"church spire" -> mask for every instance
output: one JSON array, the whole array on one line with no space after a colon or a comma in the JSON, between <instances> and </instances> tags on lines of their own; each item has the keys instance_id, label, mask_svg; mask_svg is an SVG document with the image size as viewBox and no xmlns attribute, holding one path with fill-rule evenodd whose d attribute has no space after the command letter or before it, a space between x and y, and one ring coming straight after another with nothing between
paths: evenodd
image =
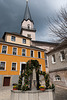
<instances>
[{"instance_id":1,"label":"church spire","mask_svg":"<svg viewBox=\"0 0 67 100\"><path fill-rule=\"evenodd\" d=\"M28 0L25 1L28 2Z\"/></svg>"},{"instance_id":2,"label":"church spire","mask_svg":"<svg viewBox=\"0 0 67 100\"><path fill-rule=\"evenodd\" d=\"M24 15L24 19L22 20L28 20L28 19L33 22L30 12L28 4L28 0L26 0L26 6Z\"/></svg>"}]
</instances>

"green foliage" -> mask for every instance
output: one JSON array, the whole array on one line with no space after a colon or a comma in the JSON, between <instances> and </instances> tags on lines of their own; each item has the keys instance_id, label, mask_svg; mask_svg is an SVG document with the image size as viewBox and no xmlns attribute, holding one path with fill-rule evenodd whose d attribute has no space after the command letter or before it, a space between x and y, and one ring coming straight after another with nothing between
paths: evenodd
<instances>
[{"instance_id":1,"label":"green foliage","mask_svg":"<svg viewBox=\"0 0 67 100\"><path fill-rule=\"evenodd\" d=\"M45 81L46 89L48 89L50 85L49 82L50 82L49 79L49 74L45 74L47 73L45 72L40 71L39 74L44 76Z\"/></svg>"},{"instance_id":2,"label":"green foliage","mask_svg":"<svg viewBox=\"0 0 67 100\"><path fill-rule=\"evenodd\" d=\"M25 72L21 74L21 76L19 76L19 81L18 81L18 90L21 90L22 89L23 91L29 90L29 88L28 88L29 84L31 83L29 82L29 78L33 71L33 70L35 67L36 73L38 73L38 74L43 75L45 80L46 89L49 89L50 88L50 89L54 89L55 87L53 83L52 86L50 86L50 81L49 81L49 74L46 74L46 72L39 71L39 62L37 60L30 60L27 62L27 66L26 66ZM24 83L26 83L22 86L22 77L24 77ZM40 85L39 85L40 86ZM22 86L22 87L21 87Z\"/></svg>"},{"instance_id":3,"label":"green foliage","mask_svg":"<svg viewBox=\"0 0 67 100\"><path fill-rule=\"evenodd\" d=\"M25 91L29 89L28 87L29 83L30 85L29 78L32 73L34 68L35 68L36 72L38 71L39 67L39 62L36 60L29 60L27 63L26 69L24 75L23 73L24 78L24 82L25 82L24 86L22 86L22 90Z\"/></svg>"},{"instance_id":4,"label":"green foliage","mask_svg":"<svg viewBox=\"0 0 67 100\"><path fill-rule=\"evenodd\" d=\"M18 84L18 90L21 90L22 82L22 76L20 74Z\"/></svg>"},{"instance_id":5,"label":"green foliage","mask_svg":"<svg viewBox=\"0 0 67 100\"><path fill-rule=\"evenodd\" d=\"M55 85L53 83L52 85L52 89L55 89Z\"/></svg>"},{"instance_id":6,"label":"green foliage","mask_svg":"<svg viewBox=\"0 0 67 100\"><path fill-rule=\"evenodd\" d=\"M23 85L21 89L23 90L21 91L24 91L29 90L28 85L24 84L26 85Z\"/></svg>"},{"instance_id":7,"label":"green foliage","mask_svg":"<svg viewBox=\"0 0 67 100\"><path fill-rule=\"evenodd\" d=\"M14 85L13 84L13 88L17 88L18 90L18 84Z\"/></svg>"},{"instance_id":8,"label":"green foliage","mask_svg":"<svg viewBox=\"0 0 67 100\"><path fill-rule=\"evenodd\" d=\"M50 83L49 78L49 74L46 74L45 77L45 81L46 89L48 89L50 85L49 81Z\"/></svg>"}]
</instances>

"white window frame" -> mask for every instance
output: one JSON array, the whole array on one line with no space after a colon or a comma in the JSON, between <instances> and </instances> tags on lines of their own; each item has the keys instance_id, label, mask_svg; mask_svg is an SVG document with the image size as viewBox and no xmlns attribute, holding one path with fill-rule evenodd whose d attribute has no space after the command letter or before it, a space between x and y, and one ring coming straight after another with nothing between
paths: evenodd
<instances>
[{"instance_id":1,"label":"white window frame","mask_svg":"<svg viewBox=\"0 0 67 100\"><path fill-rule=\"evenodd\" d=\"M12 64L11 65L11 71L17 71L17 62L12 62L12 63L16 63L16 70L12 70Z\"/></svg>"},{"instance_id":2,"label":"white window frame","mask_svg":"<svg viewBox=\"0 0 67 100\"><path fill-rule=\"evenodd\" d=\"M44 53L46 55L45 58L45 67L48 68L48 59L47 55L48 54ZM46 63L47 60L47 65Z\"/></svg>"},{"instance_id":3,"label":"white window frame","mask_svg":"<svg viewBox=\"0 0 67 100\"><path fill-rule=\"evenodd\" d=\"M24 57L26 56L26 48L25 50L25 56L21 55ZM23 47L22 50L24 49Z\"/></svg>"},{"instance_id":4,"label":"white window frame","mask_svg":"<svg viewBox=\"0 0 67 100\"><path fill-rule=\"evenodd\" d=\"M27 40L24 38L23 37L22 42L23 44L27 44L23 42L24 39Z\"/></svg>"},{"instance_id":5,"label":"white window frame","mask_svg":"<svg viewBox=\"0 0 67 100\"><path fill-rule=\"evenodd\" d=\"M21 70L22 64L26 64L26 62L20 62L20 70L19 75L21 75Z\"/></svg>"},{"instance_id":6,"label":"white window frame","mask_svg":"<svg viewBox=\"0 0 67 100\"><path fill-rule=\"evenodd\" d=\"M41 66L40 71L42 71L42 66L43 65L39 64Z\"/></svg>"},{"instance_id":7,"label":"white window frame","mask_svg":"<svg viewBox=\"0 0 67 100\"><path fill-rule=\"evenodd\" d=\"M27 24L27 28L30 29L30 24Z\"/></svg>"},{"instance_id":8,"label":"white window frame","mask_svg":"<svg viewBox=\"0 0 67 100\"><path fill-rule=\"evenodd\" d=\"M39 51L37 52L40 52L40 59L41 57L41 52ZM38 58L39 58L39 57L38 56Z\"/></svg>"},{"instance_id":9,"label":"white window frame","mask_svg":"<svg viewBox=\"0 0 67 100\"><path fill-rule=\"evenodd\" d=\"M5 45L2 45L2 49L3 49L3 46L6 46L7 47L6 52L6 53L2 53L2 50L1 51L2 54L7 54L8 46Z\"/></svg>"},{"instance_id":10,"label":"white window frame","mask_svg":"<svg viewBox=\"0 0 67 100\"><path fill-rule=\"evenodd\" d=\"M33 56L34 58L34 50L30 50L30 57L32 57L31 55L31 51L33 51Z\"/></svg>"},{"instance_id":11,"label":"white window frame","mask_svg":"<svg viewBox=\"0 0 67 100\"><path fill-rule=\"evenodd\" d=\"M6 71L6 61L0 61L0 63L3 62L5 62L5 69L4 70L0 70L1 71Z\"/></svg>"},{"instance_id":12,"label":"white window frame","mask_svg":"<svg viewBox=\"0 0 67 100\"><path fill-rule=\"evenodd\" d=\"M57 79L59 78L55 76L55 80L53 81L61 81L61 77L58 75L60 79L60 80Z\"/></svg>"},{"instance_id":13,"label":"white window frame","mask_svg":"<svg viewBox=\"0 0 67 100\"><path fill-rule=\"evenodd\" d=\"M54 55L55 56L55 54L53 54L52 56L52 63L55 64L56 62L56 58L55 58L55 62L53 56Z\"/></svg>"},{"instance_id":14,"label":"white window frame","mask_svg":"<svg viewBox=\"0 0 67 100\"><path fill-rule=\"evenodd\" d=\"M18 48L16 47L12 47L12 55L16 56L17 54L18 56ZM13 48L16 48L16 55L13 54Z\"/></svg>"},{"instance_id":15,"label":"white window frame","mask_svg":"<svg viewBox=\"0 0 67 100\"><path fill-rule=\"evenodd\" d=\"M47 60L45 60L45 66L47 68L48 68L48 64ZM46 63L47 62L47 65Z\"/></svg>"},{"instance_id":16,"label":"white window frame","mask_svg":"<svg viewBox=\"0 0 67 100\"><path fill-rule=\"evenodd\" d=\"M12 35L11 38L11 41L15 42L16 40L16 37ZM15 37L15 41L13 39L12 41L12 37Z\"/></svg>"},{"instance_id":17,"label":"white window frame","mask_svg":"<svg viewBox=\"0 0 67 100\"><path fill-rule=\"evenodd\" d=\"M61 61L65 61L65 59L63 59L61 51L62 52L63 51L64 52L64 50L60 51L60 59ZM65 54L66 53L64 53L64 54Z\"/></svg>"}]
</instances>

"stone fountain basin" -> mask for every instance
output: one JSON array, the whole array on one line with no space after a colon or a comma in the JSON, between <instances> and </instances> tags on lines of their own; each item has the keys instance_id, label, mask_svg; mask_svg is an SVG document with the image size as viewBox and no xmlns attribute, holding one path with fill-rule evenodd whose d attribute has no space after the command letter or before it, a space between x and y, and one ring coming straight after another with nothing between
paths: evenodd
<instances>
[{"instance_id":1,"label":"stone fountain basin","mask_svg":"<svg viewBox=\"0 0 67 100\"><path fill-rule=\"evenodd\" d=\"M33 91L25 91L15 90L11 90L11 100L54 100L54 91L51 89L47 89L49 90L46 90L43 92L39 90Z\"/></svg>"}]
</instances>

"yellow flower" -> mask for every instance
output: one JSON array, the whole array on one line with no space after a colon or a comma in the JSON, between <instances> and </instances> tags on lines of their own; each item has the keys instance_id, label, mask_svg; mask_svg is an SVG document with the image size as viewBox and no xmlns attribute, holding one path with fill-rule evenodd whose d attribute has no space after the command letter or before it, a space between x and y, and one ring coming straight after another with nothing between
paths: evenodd
<instances>
[{"instance_id":1,"label":"yellow flower","mask_svg":"<svg viewBox=\"0 0 67 100\"><path fill-rule=\"evenodd\" d=\"M43 86L39 86L39 88L46 88Z\"/></svg>"},{"instance_id":2,"label":"yellow flower","mask_svg":"<svg viewBox=\"0 0 67 100\"><path fill-rule=\"evenodd\" d=\"M13 88L16 88L18 86L13 86Z\"/></svg>"}]
</instances>

